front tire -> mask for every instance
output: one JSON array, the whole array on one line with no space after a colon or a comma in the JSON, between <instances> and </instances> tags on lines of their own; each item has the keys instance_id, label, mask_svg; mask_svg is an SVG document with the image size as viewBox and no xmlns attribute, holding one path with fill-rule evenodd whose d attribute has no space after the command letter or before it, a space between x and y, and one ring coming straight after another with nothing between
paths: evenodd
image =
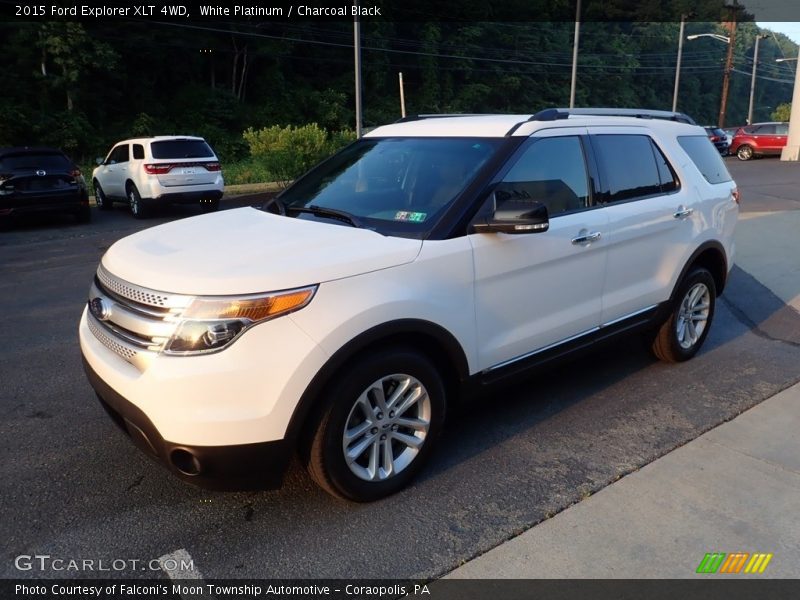
<instances>
[{"instance_id":1,"label":"front tire","mask_svg":"<svg viewBox=\"0 0 800 600\"><path fill-rule=\"evenodd\" d=\"M752 147L746 144L739 147L736 154L739 160L746 161L752 159L754 155L754 152Z\"/></svg>"},{"instance_id":2,"label":"front tire","mask_svg":"<svg viewBox=\"0 0 800 600\"><path fill-rule=\"evenodd\" d=\"M400 348L366 355L348 371L337 374L323 391L327 402L316 422L313 435L305 453L306 466L311 476L319 486L334 496L359 502L373 501L394 494L403 488L415 477L430 455L444 422L446 406L445 387L438 372L427 358L414 350Z\"/></svg>"},{"instance_id":3,"label":"front tire","mask_svg":"<svg viewBox=\"0 0 800 600\"><path fill-rule=\"evenodd\" d=\"M652 344L652 350L656 357L665 362L675 363L689 360L697 353L707 337L714 315L716 296L716 289L713 276L706 268L698 267L690 272L680 285L670 316L659 329Z\"/></svg>"},{"instance_id":4,"label":"front tire","mask_svg":"<svg viewBox=\"0 0 800 600\"><path fill-rule=\"evenodd\" d=\"M95 192L95 202L98 209L103 210L110 210L112 207L112 203L105 194L101 187L99 183L95 180L93 184Z\"/></svg>"},{"instance_id":5,"label":"front tire","mask_svg":"<svg viewBox=\"0 0 800 600\"><path fill-rule=\"evenodd\" d=\"M148 216L148 212L143 200L134 184L129 184L127 191L127 195L131 212L134 217L138 219L142 219Z\"/></svg>"}]
</instances>

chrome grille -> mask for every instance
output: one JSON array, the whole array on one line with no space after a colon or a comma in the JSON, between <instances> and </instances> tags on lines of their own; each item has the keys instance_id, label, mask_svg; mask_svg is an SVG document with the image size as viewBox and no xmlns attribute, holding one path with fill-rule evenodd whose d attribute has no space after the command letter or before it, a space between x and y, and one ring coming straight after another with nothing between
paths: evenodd
<instances>
[{"instance_id":1,"label":"chrome grille","mask_svg":"<svg viewBox=\"0 0 800 600\"><path fill-rule=\"evenodd\" d=\"M168 296L159 294L139 287L130 285L123 281L111 277L101 266L97 272L97 276L103 286L120 296L144 304L151 306L166 307L168 300Z\"/></svg>"},{"instance_id":2,"label":"chrome grille","mask_svg":"<svg viewBox=\"0 0 800 600\"><path fill-rule=\"evenodd\" d=\"M162 349L174 332L177 317L193 298L188 296L167 294L140 287L115 277L100 266L89 294L89 304L99 299L105 312L99 320L90 308L87 319L90 331L107 348L143 372L149 363Z\"/></svg>"},{"instance_id":3,"label":"chrome grille","mask_svg":"<svg viewBox=\"0 0 800 600\"><path fill-rule=\"evenodd\" d=\"M97 325L94 317L90 315L87 319L88 328L100 342L107 348L120 356L129 362L133 362L137 355L137 351L120 344L104 333L104 331Z\"/></svg>"}]
</instances>

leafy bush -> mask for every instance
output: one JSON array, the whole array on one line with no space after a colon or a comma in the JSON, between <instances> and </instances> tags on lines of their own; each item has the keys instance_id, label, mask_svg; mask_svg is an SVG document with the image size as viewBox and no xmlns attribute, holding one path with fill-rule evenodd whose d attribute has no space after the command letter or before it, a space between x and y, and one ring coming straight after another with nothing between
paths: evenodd
<instances>
[{"instance_id":1,"label":"leafy bush","mask_svg":"<svg viewBox=\"0 0 800 600\"><path fill-rule=\"evenodd\" d=\"M774 121L787 122L790 120L791 108L791 103L782 103L777 106L775 111L771 115L771 119Z\"/></svg>"},{"instance_id":2,"label":"leafy bush","mask_svg":"<svg viewBox=\"0 0 800 600\"><path fill-rule=\"evenodd\" d=\"M272 174L281 187L287 187L290 182L333 153L354 139L356 134L346 130L330 133L319 127L315 122L307 125L298 127L289 126L281 127L276 125L259 130L247 129L242 135L249 146L251 155L255 160L261 163L266 171Z\"/></svg>"},{"instance_id":3,"label":"leafy bush","mask_svg":"<svg viewBox=\"0 0 800 600\"><path fill-rule=\"evenodd\" d=\"M261 161L251 158L237 162L223 162L223 174L226 185L232 185L258 183L266 183L274 181L275 177L265 167Z\"/></svg>"}]
</instances>

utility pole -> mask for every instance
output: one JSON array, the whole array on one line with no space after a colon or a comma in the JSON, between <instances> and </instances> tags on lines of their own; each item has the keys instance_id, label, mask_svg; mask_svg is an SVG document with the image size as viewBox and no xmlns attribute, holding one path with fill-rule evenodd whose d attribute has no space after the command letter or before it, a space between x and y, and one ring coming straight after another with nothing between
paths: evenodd
<instances>
[{"instance_id":1,"label":"utility pole","mask_svg":"<svg viewBox=\"0 0 800 600\"><path fill-rule=\"evenodd\" d=\"M723 128L725 123L726 110L730 80L730 75L732 70L734 49L735 45L736 21L736 14L737 6L728 7L729 11L730 21L723 24L729 30L729 44L724 74L720 109L718 123L718 127Z\"/></svg>"},{"instance_id":2,"label":"utility pole","mask_svg":"<svg viewBox=\"0 0 800 600\"><path fill-rule=\"evenodd\" d=\"M684 37L685 23L687 15L683 13L681 17L678 49L676 71L673 96L672 109L674 113L677 109L677 103L679 87L681 63L682 57L682 49Z\"/></svg>"},{"instance_id":3,"label":"utility pole","mask_svg":"<svg viewBox=\"0 0 800 600\"><path fill-rule=\"evenodd\" d=\"M574 108L576 87L577 63L579 42L580 30L580 20L581 0L577 0L576 13L573 48L573 54L571 80L570 97L569 108Z\"/></svg>"}]
</instances>

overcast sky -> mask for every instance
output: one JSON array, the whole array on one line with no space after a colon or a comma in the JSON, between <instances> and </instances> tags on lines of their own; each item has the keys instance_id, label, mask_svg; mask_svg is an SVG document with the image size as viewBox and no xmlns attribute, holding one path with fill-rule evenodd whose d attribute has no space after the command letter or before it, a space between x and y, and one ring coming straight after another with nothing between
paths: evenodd
<instances>
[{"instance_id":1,"label":"overcast sky","mask_svg":"<svg viewBox=\"0 0 800 600\"><path fill-rule=\"evenodd\" d=\"M796 22L767 22L757 21L758 26L778 32L783 33L796 43L800 44L800 23Z\"/></svg>"}]
</instances>

